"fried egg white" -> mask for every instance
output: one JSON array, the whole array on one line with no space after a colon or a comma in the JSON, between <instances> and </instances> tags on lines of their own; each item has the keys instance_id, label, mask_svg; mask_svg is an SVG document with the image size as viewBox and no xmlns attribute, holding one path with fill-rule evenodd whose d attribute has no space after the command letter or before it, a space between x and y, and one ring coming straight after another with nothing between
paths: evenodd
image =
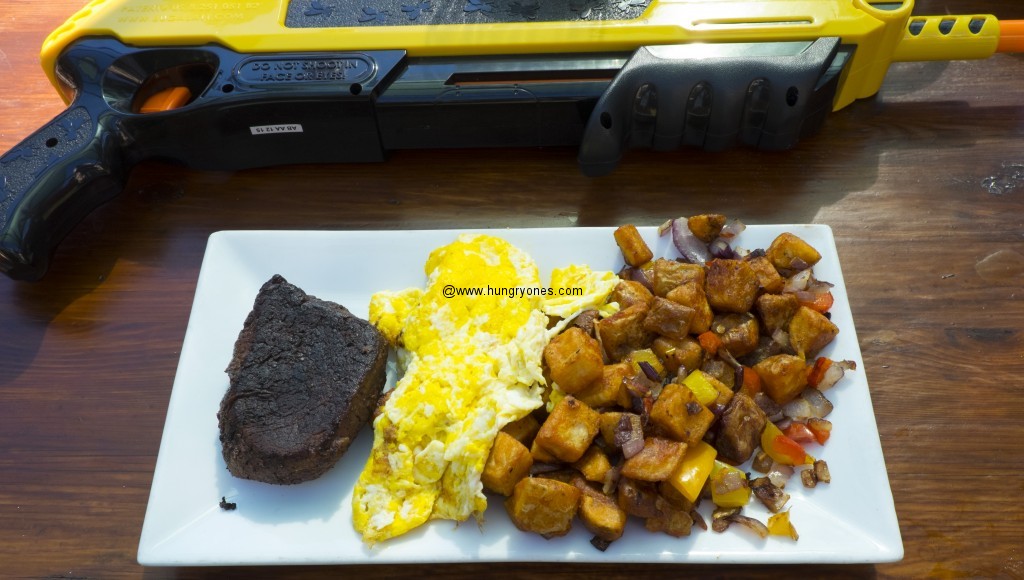
<instances>
[{"instance_id":1,"label":"fried egg white","mask_svg":"<svg viewBox=\"0 0 1024 580\"><path fill-rule=\"evenodd\" d=\"M503 295L445 296L445 288L541 288L537 266L529 255L498 237L466 233L430 254L425 267L427 288L380 292L372 296L368 317L398 349L400 369L405 370L374 422L374 440L371 454L354 488L352 523L369 545L406 533L432 519L466 520L471 516L481 518L487 504L480 478L495 436L501 428L543 405L542 352L555 329L548 330L548 316L573 316L584 308L603 303L612 288L605 273L593 273L585 266L553 273L552 284L585 284L587 295L549 304L539 292L513 296Z\"/></svg>"}]
</instances>

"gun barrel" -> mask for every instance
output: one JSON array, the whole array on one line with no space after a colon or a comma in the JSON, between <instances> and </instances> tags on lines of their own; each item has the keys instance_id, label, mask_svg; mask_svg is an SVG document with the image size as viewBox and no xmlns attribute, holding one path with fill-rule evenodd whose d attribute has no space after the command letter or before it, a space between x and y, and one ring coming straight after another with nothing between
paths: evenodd
<instances>
[{"instance_id":1,"label":"gun barrel","mask_svg":"<svg viewBox=\"0 0 1024 580\"><path fill-rule=\"evenodd\" d=\"M999 20L993 15L976 14L971 15L915 16L909 19L903 36L893 55L893 60L897 62L940 60L962 60L987 58L998 52L1015 53L1024 52L1024 20Z\"/></svg>"}]
</instances>

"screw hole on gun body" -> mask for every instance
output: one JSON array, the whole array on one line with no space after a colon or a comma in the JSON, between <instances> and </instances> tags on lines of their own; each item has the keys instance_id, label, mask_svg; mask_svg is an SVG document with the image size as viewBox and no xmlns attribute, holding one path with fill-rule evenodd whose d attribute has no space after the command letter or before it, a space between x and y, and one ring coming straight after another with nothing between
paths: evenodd
<instances>
[{"instance_id":1,"label":"screw hole on gun body","mask_svg":"<svg viewBox=\"0 0 1024 580\"><path fill-rule=\"evenodd\" d=\"M794 86L790 86L786 93L786 102L788 106L793 107L798 103L799 99L799 90Z\"/></svg>"},{"instance_id":2,"label":"screw hole on gun body","mask_svg":"<svg viewBox=\"0 0 1024 580\"><path fill-rule=\"evenodd\" d=\"M45 146L49 148L53 148L57 146L59 142L58 138L52 137L45 141Z\"/></svg>"},{"instance_id":3,"label":"screw hole on gun body","mask_svg":"<svg viewBox=\"0 0 1024 580\"><path fill-rule=\"evenodd\" d=\"M353 83L350 87L350 93L353 95L359 95L362 91L362 85L359 83Z\"/></svg>"},{"instance_id":4,"label":"screw hole on gun body","mask_svg":"<svg viewBox=\"0 0 1024 580\"><path fill-rule=\"evenodd\" d=\"M607 112L602 112L599 119L602 126L606 129L612 129L612 119L611 115Z\"/></svg>"},{"instance_id":5,"label":"screw hole on gun body","mask_svg":"<svg viewBox=\"0 0 1024 580\"><path fill-rule=\"evenodd\" d=\"M235 87L231 84L226 84L221 87L222 92L226 94L229 93L233 92L234 88Z\"/></svg>"}]
</instances>

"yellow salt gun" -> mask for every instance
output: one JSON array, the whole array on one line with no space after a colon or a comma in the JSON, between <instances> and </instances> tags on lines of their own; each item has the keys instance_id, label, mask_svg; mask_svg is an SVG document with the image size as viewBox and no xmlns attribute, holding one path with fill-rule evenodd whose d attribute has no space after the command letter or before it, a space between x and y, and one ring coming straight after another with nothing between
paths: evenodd
<instances>
[{"instance_id":1,"label":"yellow salt gun","mask_svg":"<svg viewBox=\"0 0 1024 580\"><path fill-rule=\"evenodd\" d=\"M610 172L628 148L668 150L686 146L716 151L737 145L784 150L818 129L829 112L876 93L892 61L985 58L997 51L1019 51L1024 43L1021 22L1000 22L992 15L912 17L913 1L825 0L94 0L49 36L42 49L43 69L70 107L0 158L0 270L16 280L41 278L57 243L90 211L120 193L131 167L143 159L170 159L198 169L230 170L281 164L383 160L388 150L440 147L576 146L581 170L591 176Z\"/></svg>"}]
</instances>

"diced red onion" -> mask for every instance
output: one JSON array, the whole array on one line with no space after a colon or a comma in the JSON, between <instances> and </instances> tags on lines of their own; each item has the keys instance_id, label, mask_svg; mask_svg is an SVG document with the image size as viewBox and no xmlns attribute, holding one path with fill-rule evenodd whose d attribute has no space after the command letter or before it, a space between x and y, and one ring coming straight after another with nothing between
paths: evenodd
<instances>
[{"instance_id":1,"label":"diced red onion","mask_svg":"<svg viewBox=\"0 0 1024 580\"><path fill-rule=\"evenodd\" d=\"M835 285L826 281L817 279L812 276L807 289L817 295L830 291Z\"/></svg>"},{"instance_id":2,"label":"diced red onion","mask_svg":"<svg viewBox=\"0 0 1024 580\"><path fill-rule=\"evenodd\" d=\"M670 231L672 225L675 220L669 219L662 223L658 228L657 232L659 237L664 235Z\"/></svg>"},{"instance_id":3,"label":"diced red onion","mask_svg":"<svg viewBox=\"0 0 1024 580\"><path fill-rule=\"evenodd\" d=\"M653 291L653 285L642 268L630 268L625 272L627 280L638 282L650 291Z\"/></svg>"},{"instance_id":4,"label":"diced red onion","mask_svg":"<svg viewBox=\"0 0 1024 580\"><path fill-rule=\"evenodd\" d=\"M661 377L657 371L649 362L645 361L640 361L638 364L639 367L643 372L646 377L652 381L659 382L661 381Z\"/></svg>"},{"instance_id":5,"label":"diced red onion","mask_svg":"<svg viewBox=\"0 0 1024 580\"><path fill-rule=\"evenodd\" d=\"M602 487L603 493L611 495L616 490L621 473L621 466L612 466L605 474Z\"/></svg>"},{"instance_id":6,"label":"diced red onion","mask_svg":"<svg viewBox=\"0 0 1024 580\"><path fill-rule=\"evenodd\" d=\"M795 293L806 290L812 278L812 271L808 269L803 270L787 279L783 288L783 292Z\"/></svg>"},{"instance_id":7,"label":"diced red onion","mask_svg":"<svg viewBox=\"0 0 1024 580\"><path fill-rule=\"evenodd\" d=\"M718 238L709 244L708 249L710 253L714 258L725 259L736 259L736 254L726 240L722 238Z\"/></svg>"},{"instance_id":8,"label":"diced red onion","mask_svg":"<svg viewBox=\"0 0 1024 580\"><path fill-rule=\"evenodd\" d=\"M729 522L741 525L747 528L762 538L767 538L769 532L765 524L755 519L749 517L736 514L726 518Z\"/></svg>"},{"instance_id":9,"label":"diced red onion","mask_svg":"<svg viewBox=\"0 0 1024 580\"><path fill-rule=\"evenodd\" d=\"M731 239L743 232L746 228L746 226L740 219L732 219L725 225L719 235L722 238Z\"/></svg>"},{"instance_id":10,"label":"diced red onion","mask_svg":"<svg viewBox=\"0 0 1024 580\"><path fill-rule=\"evenodd\" d=\"M673 243L679 253L691 263L699 264L703 264L711 259L711 255L706 245L691 232L686 220L680 218L672 221L671 230Z\"/></svg>"},{"instance_id":11,"label":"diced red onion","mask_svg":"<svg viewBox=\"0 0 1024 580\"><path fill-rule=\"evenodd\" d=\"M831 388L843 378L846 370L856 370L856 363L853 361L847 361L833 361L823 375L817 386L818 391L825 391Z\"/></svg>"},{"instance_id":12,"label":"diced red onion","mask_svg":"<svg viewBox=\"0 0 1024 580\"><path fill-rule=\"evenodd\" d=\"M824 391L832 387L845 376L846 371L856 370L856 362L845 360L843 361L834 361L824 375L821 382L818 386L819 390Z\"/></svg>"},{"instance_id":13,"label":"diced red onion","mask_svg":"<svg viewBox=\"0 0 1024 580\"><path fill-rule=\"evenodd\" d=\"M783 406L783 413L787 418L794 419L803 419L811 416L811 404L806 400L798 397Z\"/></svg>"},{"instance_id":14,"label":"diced red onion","mask_svg":"<svg viewBox=\"0 0 1024 580\"><path fill-rule=\"evenodd\" d=\"M833 404L817 389L813 387L809 387L803 390L798 397L783 406L783 414L792 419L823 418L833 411Z\"/></svg>"},{"instance_id":15,"label":"diced red onion","mask_svg":"<svg viewBox=\"0 0 1024 580\"><path fill-rule=\"evenodd\" d=\"M622 447L623 456L628 459L636 455L641 452L644 446L644 441L641 439L630 439L623 444Z\"/></svg>"},{"instance_id":16,"label":"diced red onion","mask_svg":"<svg viewBox=\"0 0 1024 580\"><path fill-rule=\"evenodd\" d=\"M746 486L746 481L741 473L737 471L729 470L719 478L714 480L714 492L719 495L724 495L728 493L742 488Z\"/></svg>"},{"instance_id":17,"label":"diced red onion","mask_svg":"<svg viewBox=\"0 0 1024 580\"><path fill-rule=\"evenodd\" d=\"M615 442L621 449L625 458L627 459L637 454L644 447L643 433L640 415L626 413L621 416L615 431Z\"/></svg>"},{"instance_id":18,"label":"diced red onion","mask_svg":"<svg viewBox=\"0 0 1024 580\"><path fill-rule=\"evenodd\" d=\"M833 405L817 388L807 388L801 393L800 398L807 400L811 407L813 414L808 417L823 418L830 414L833 409Z\"/></svg>"},{"instance_id":19,"label":"diced red onion","mask_svg":"<svg viewBox=\"0 0 1024 580\"><path fill-rule=\"evenodd\" d=\"M815 293L807 290L801 290L794 293L798 301L802 303L813 303L816 297Z\"/></svg>"},{"instance_id":20,"label":"diced red onion","mask_svg":"<svg viewBox=\"0 0 1024 580\"><path fill-rule=\"evenodd\" d=\"M781 328L780 328L773 332L771 337L775 344L781 349L780 352L786 352L791 351L791 346L789 334Z\"/></svg>"},{"instance_id":21,"label":"diced red onion","mask_svg":"<svg viewBox=\"0 0 1024 580\"><path fill-rule=\"evenodd\" d=\"M706 531L708 530L708 525L703 517L696 509L692 509L689 514L695 525Z\"/></svg>"},{"instance_id":22,"label":"diced red onion","mask_svg":"<svg viewBox=\"0 0 1024 580\"><path fill-rule=\"evenodd\" d=\"M531 465L530 472L533 475L555 472L565 468L564 465L553 463L548 463L536 462Z\"/></svg>"},{"instance_id":23,"label":"diced red onion","mask_svg":"<svg viewBox=\"0 0 1024 580\"><path fill-rule=\"evenodd\" d=\"M786 484L794 472L794 469L790 466L778 463L774 461L767 475L767 476L773 485L781 489L784 489Z\"/></svg>"}]
</instances>

